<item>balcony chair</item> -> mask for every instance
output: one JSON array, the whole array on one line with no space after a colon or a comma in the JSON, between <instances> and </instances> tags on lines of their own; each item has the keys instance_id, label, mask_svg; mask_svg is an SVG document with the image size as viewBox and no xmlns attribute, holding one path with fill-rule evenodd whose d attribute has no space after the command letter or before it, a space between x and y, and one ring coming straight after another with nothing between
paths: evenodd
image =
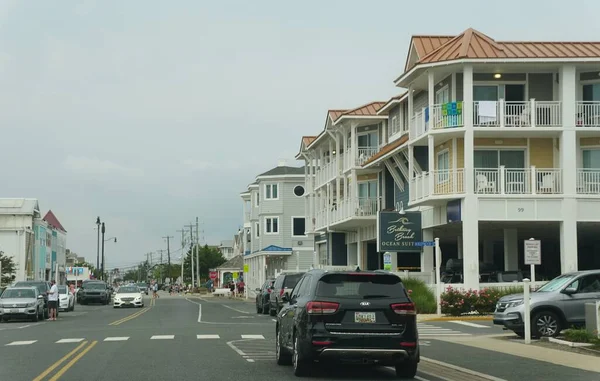
<instances>
[{"instance_id":1,"label":"balcony chair","mask_svg":"<svg viewBox=\"0 0 600 381\"><path fill-rule=\"evenodd\" d=\"M482 174L480 174L476 176L477 188L477 192L475 193L496 193L496 183L493 181L488 181L487 177Z\"/></svg>"}]
</instances>

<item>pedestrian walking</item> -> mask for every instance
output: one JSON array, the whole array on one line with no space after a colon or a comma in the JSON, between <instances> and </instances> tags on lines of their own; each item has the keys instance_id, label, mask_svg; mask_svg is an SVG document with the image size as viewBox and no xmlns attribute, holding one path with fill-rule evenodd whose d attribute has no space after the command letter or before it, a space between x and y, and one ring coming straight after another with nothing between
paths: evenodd
<instances>
[{"instance_id":1,"label":"pedestrian walking","mask_svg":"<svg viewBox=\"0 0 600 381\"><path fill-rule=\"evenodd\" d=\"M59 294L57 285L56 284L55 280L51 280L51 287L49 291L47 292L48 296L49 319L51 321L56 321L56 313L58 305Z\"/></svg>"}]
</instances>

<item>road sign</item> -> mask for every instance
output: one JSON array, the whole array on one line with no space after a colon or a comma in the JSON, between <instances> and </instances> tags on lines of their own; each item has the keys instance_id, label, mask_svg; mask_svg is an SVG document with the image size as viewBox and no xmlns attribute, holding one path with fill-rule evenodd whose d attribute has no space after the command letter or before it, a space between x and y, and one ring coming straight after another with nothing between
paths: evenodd
<instances>
[{"instance_id":1,"label":"road sign","mask_svg":"<svg viewBox=\"0 0 600 381\"><path fill-rule=\"evenodd\" d=\"M435 246L435 242L433 241L421 241L420 242L416 242L415 241L414 246L424 247L422 246Z\"/></svg>"},{"instance_id":2,"label":"road sign","mask_svg":"<svg viewBox=\"0 0 600 381\"><path fill-rule=\"evenodd\" d=\"M244 273L248 273L249 271L249 266L248 264L244 264L244 265L243 269Z\"/></svg>"},{"instance_id":3,"label":"road sign","mask_svg":"<svg viewBox=\"0 0 600 381\"><path fill-rule=\"evenodd\" d=\"M391 253L385 253L383 254L384 270L391 271L392 264L392 260Z\"/></svg>"},{"instance_id":4,"label":"road sign","mask_svg":"<svg viewBox=\"0 0 600 381\"><path fill-rule=\"evenodd\" d=\"M210 279L213 280L217 278L217 272L215 271L211 271L209 275L210 275Z\"/></svg>"},{"instance_id":5,"label":"road sign","mask_svg":"<svg viewBox=\"0 0 600 381\"><path fill-rule=\"evenodd\" d=\"M233 274L233 279L236 280L234 279L238 279L238 272L233 272L232 276Z\"/></svg>"},{"instance_id":6,"label":"road sign","mask_svg":"<svg viewBox=\"0 0 600 381\"><path fill-rule=\"evenodd\" d=\"M524 240L524 261L525 265L541 265L541 240Z\"/></svg>"}]
</instances>

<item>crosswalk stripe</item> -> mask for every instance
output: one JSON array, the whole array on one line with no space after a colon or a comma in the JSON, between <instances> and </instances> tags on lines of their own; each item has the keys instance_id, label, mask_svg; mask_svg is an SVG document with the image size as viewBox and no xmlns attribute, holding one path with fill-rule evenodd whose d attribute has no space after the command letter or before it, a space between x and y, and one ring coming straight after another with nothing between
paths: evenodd
<instances>
[{"instance_id":1,"label":"crosswalk stripe","mask_svg":"<svg viewBox=\"0 0 600 381\"><path fill-rule=\"evenodd\" d=\"M244 339L264 339L266 338L262 335L241 335L241 338Z\"/></svg>"},{"instance_id":2,"label":"crosswalk stripe","mask_svg":"<svg viewBox=\"0 0 600 381\"><path fill-rule=\"evenodd\" d=\"M38 341L36 340L31 340L29 341L15 341L5 345L8 346L13 346L28 345L32 344Z\"/></svg>"},{"instance_id":3,"label":"crosswalk stripe","mask_svg":"<svg viewBox=\"0 0 600 381\"><path fill-rule=\"evenodd\" d=\"M57 343L78 343L84 340L83 338L71 338L69 339L62 339L55 342Z\"/></svg>"},{"instance_id":4,"label":"crosswalk stripe","mask_svg":"<svg viewBox=\"0 0 600 381\"><path fill-rule=\"evenodd\" d=\"M458 321L448 321L451 323L458 324L471 327L480 328L484 328L488 329L492 327L480 324L470 322L466 321L460 321L456 320Z\"/></svg>"},{"instance_id":5,"label":"crosswalk stripe","mask_svg":"<svg viewBox=\"0 0 600 381\"><path fill-rule=\"evenodd\" d=\"M218 339L221 337L218 335L197 335L197 339Z\"/></svg>"},{"instance_id":6,"label":"crosswalk stripe","mask_svg":"<svg viewBox=\"0 0 600 381\"><path fill-rule=\"evenodd\" d=\"M174 335L155 335L150 338L152 340L167 340L174 339Z\"/></svg>"},{"instance_id":7,"label":"crosswalk stripe","mask_svg":"<svg viewBox=\"0 0 600 381\"><path fill-rule=\"evenodd\" d=\"M104 339L105 342L120 341L126 341L130 338L128 337L108 337Z\"/></svg>"}]
</instances>

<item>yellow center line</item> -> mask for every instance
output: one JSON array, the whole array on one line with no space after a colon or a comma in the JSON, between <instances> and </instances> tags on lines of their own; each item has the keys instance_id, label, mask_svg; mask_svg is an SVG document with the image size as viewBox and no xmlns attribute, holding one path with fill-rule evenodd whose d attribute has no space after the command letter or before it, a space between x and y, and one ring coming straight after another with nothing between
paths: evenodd
<instances>
[{"instance_id":1,"label":"yellow center line","mask_svg":"<svg viewBox=\"0 0 600 381\"><path fill-rule=\"evenodd\" d=\"M108 325L113 325L113 326L122 324L123 323L133 319L141 315L149 310L151 308L145 308L141 310L126 317L113 322Z\"/></svg>"},{"instance_id":2,"label":"yellow center line","mask_svg":"<svg viewBox=\"0 0 600 381\"><path fill-rule=\"evenodd\" d=\"M70 352L56 362L44 371L38 376L32 381L40 381L50 373L78 351L84 346L88 343L85 341L82 343Z\"/></svg>"},{"instance_id":3,"label":"yellow center line","mask_svg":"<svg viewBox=\"0 0 600 381\"><path fill-rule=\"evenodd\" d=\"M67 371L76 363L88 352L99 342L97 341L93 341L90 345L86 347L83 351L76 356L70 361L52 377L49 381L56 381Z\"/></svg>"}]
</instances>

